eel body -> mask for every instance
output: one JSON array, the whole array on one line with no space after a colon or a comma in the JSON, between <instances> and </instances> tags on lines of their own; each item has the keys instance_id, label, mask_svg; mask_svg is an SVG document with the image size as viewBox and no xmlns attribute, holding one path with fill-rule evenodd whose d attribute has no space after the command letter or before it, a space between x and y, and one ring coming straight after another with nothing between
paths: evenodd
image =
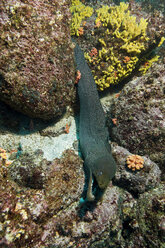
<instances>
[{"instance_id":1,"label":"eel body","mask_svg":"<svg viewBox=\"0 0 165 248\"><path fill-rule=\"evenodd\" d=\"M108 130L105 123L105 117L104 113L99 97L96 85L90 69L85 60L84 55L80 47L76 44L74 52L75 52L76 69L80 71L81 77L78 83L78 94L80 102L80 119L79 130L80 146L84 161L85 165L89 171L90 176L87 194L87 200L94 200L94 197L92 193L92 175L94 175L100 189L104 190L108 185L110 181L114 176L116 171L116 164L112 156L111 152L111 148L109 142L109 137Z\"/></svg>"}]
</instances>

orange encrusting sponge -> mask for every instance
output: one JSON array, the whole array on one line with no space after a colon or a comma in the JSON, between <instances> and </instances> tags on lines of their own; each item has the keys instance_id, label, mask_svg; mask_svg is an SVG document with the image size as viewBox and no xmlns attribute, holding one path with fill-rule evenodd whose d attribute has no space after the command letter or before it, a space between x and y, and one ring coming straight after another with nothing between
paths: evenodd
<instances>
[{"instance_id":1,"label":"orange encrusting sponge","mask_svg":"<svg viewBox=\"0 0 165 248\"><path fill-rule=\"evenodd\" d=\"M141 156L137 155L130 155L127 157L126 164L127 162L127 167L133 171L142 169L144 166L144 160Z\"/></svg>"}]
</instances>

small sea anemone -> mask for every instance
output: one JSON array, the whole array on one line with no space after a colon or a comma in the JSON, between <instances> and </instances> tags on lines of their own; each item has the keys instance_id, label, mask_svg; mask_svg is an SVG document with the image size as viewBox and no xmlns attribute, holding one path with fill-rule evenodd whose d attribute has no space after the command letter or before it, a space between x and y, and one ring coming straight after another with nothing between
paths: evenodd
<instances>
[{"instance_id":1,"label":"small sea anemone","mask_svg":"<svg viewBox=\"0 0 165 248\"><path fill-rule=\"evenodd\" d=\"M132 154L134 155L130 155L127 157L126 164L127 162L127 167L133 171L138 170L139 170L144 167L144 160L141 156L137 155L136 155Z\"/></svg>"}]
</instances>

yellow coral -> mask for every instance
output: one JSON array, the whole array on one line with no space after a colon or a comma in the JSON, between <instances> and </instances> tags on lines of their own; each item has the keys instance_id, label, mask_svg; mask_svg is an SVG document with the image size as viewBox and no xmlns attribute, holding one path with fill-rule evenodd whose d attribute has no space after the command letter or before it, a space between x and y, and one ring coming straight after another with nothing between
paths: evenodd
<instances>
[{"instance_id":1,"label":"yellow coral","mask_svg":"<svg viewBox=\"0 0 165 248\"><path fill-rule=\"evenodd\" d=\"M85 54L86 59L88 60L92 67L100 71L99 77L95 77L95 81L98 86L99 91L109 87L112 84L116 84L129 75L134 70L137 63L139 59L138 57L145 48L146 42L149 40L146 34L147 22L143 17L138 23L135 16L131 15L128 9L128 4L121 2L119 6L103 6L97 10L97 16L95 22L97 30L100 26L104 26L104 31L100 34L101 38L98 39L99 44L98 55L94 62L90 57L88 53ZM129 57L129 61L125 62L125 57ZM116 44L120 44L119 48Z\"/></svg>"},{"instance_id":2,"label":"yellow coral","mask_svg":"<svg viewBox=\"0 0 165 248\"><path fill-rule=\"evenodd\" d=\"M120 47L123 49L124 49L129 53L133 53L140 54L142 50L146 49L145 48L143 42L142 45L139 41L138 43L134 41L133 42L129 42L128 44L128 42L126 43L122 46Z\"/></svg>"},{"instance_id":3,"label":"yellow coral","mask_svg":"<svg viewBox=\"0 0 165 248\"><path fill-rule=\"evenodd\" d=\"M117 38L121 38L124 42L127 42L133 39L134 39L140 35L146 40L147 38L146 34L147 22L145 19L141 18L140 23L137 23L136 18L135 16L131 15L130 16L130 11L127 11L128 7L128 4L122 3L121 2L119 6L110 7L108 6L104 6L98 10L97 11L97 17L95 23L101 22L103 25L114 30L114 34Z\"/></svg>"},{"instance_id":4,"label":"yellow coral","mask_svg":"<svg viewBox=\"0 0 165 248\"><path fill-rule=\"evenodd\" d=\"M94 45L97 50L97 54L93 57L90 57L91 49L87 52L84 53L86 59L89 63L90 67L99 90L103 90L107 88L112 84L116 84L120 82L131 74L136 67L144 61L142 54L148 47L149 43L149 39L146 32L148 23L143 17L138 22L135 16L131 15L131 13L128 9L128 4L123 2L118 6L110 6L104 5L96 11L97 15L95 21L95 25L93 25L93 30L91 30L91 34L95 36L96 40ZM92 15L93 9L83 4L78 0L72 0L72 5L70 9L72 13L71 35L79 36L79 31L81 27L81 23L83 19ZM148 64L144 64L146 65L139 68L141 72L145 73L152 64L153 62L157 61L158 57L155 57L148 60ZM165 39L163 37L158 45L158 41L152 41L157 42L157 46L161 45Z\"/></svg>"},{"instance_id":5,"label":"yellow coral","mask_svg":"<svg viewBox=\"0 0 165 248\"><path fill-rule=\"evenodd\" d=\"M130 155L127 157L126 164L127 162L127 167L132 170L133 170L133 171L142 169L144 166L144 160L141 156L137 155Z\"/></svg>"},{"instance_id":6,"label":"yellow coral","mask_svg":"<svg viewBox=\"0 0 165 248\"><path fill-rule=\"evenodd\" d=\"M155 56L149 60L149 59L140 67L139 71L143 73L144 75L151 66L154 62L157 62L160 56L157 55Z\"/></svg>"},{"instance_id":7,"label":"yellow coral","mask_svg":"<svg viewBox=\"0 0 165 248\"><path fill-rule=\"evenodd\" d=\"M164 42L165 40L165 37L162 37L158 45L159 48Z\"/></svg>"},{"instance_id":8,"label":"yellow coral","mask_svg":"<svg viewBox=\"0 0 165 248\"><path fill-rule=\"evenodd\" d=\"M80 35L79 31L81 27L82 20L83 20L88 17L90 17L93 13L93 8L92 8L88 6L86 6L83 4L78 0L72 0L70 10L72 14L71 26L70 30L71 28L71 35L75 35L78 36Z\"/></svg>"}]
</instances>

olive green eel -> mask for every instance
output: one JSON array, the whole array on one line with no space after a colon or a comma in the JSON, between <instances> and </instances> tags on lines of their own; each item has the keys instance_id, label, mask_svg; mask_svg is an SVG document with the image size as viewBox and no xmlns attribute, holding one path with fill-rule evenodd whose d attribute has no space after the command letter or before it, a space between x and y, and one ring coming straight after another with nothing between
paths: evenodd
<instances>
[{"instance_id":1,"label":"olive green eel","mask_svg":"<svg viewBox=\"0 0 165 248\"><path fill-rule=\"evenodd\" d=\"M80 47L76 44L74 51L75 55L75 59L77 68L76 69L80 71L81 77L78 83L78 94L80 102L80 117L79 130L80 146L84 161L84 165L86 166L89 171L89 181L87 193L87 201L91 201L95 198L92 192L92 175L94 175L100 189L104 191L107 187L110 181L114 177L116 170L116 164L112 156L111 151L111 147L109 143L109 135L108 130L106 126L104 113L99 97L96 85L90 69L85 60L84 55Z\"/></svg>"}]
</instances>

